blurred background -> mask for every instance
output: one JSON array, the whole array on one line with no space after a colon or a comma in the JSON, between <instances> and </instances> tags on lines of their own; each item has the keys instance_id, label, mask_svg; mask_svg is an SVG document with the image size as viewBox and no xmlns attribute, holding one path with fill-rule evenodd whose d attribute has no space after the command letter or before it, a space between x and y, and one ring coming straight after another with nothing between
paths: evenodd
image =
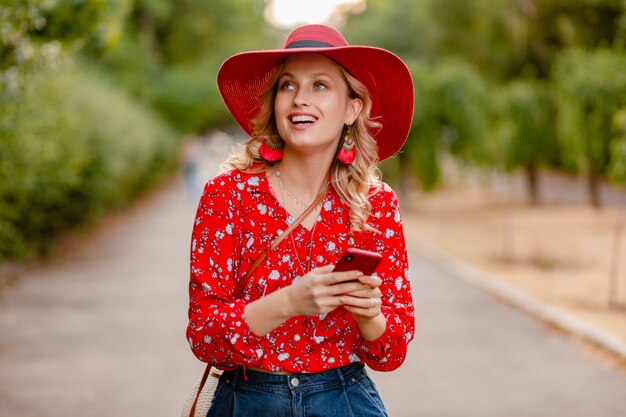
<instances>
[{"instance_id":1,"label":"blurred background","mask_svg":"<svg viewBox=\"0 0 626 417\"><path fill-rule=\"evenodd\" d=\"M305 23L326 23L339 27L350 43L379 46L397 53L407 64L413 76L416 103L411 132L403 150L381 166L384 180L397 189L402 203L407 239L414 248L434 247L489 273L551 306L556 306L626 344L626 0L327 0L321 1L249 0L0 0L0 279L4 291L15 268L54 253L60 235L95 227L112 214L135 203L149 191L166 187L175 179L183 191L179 197L193 207L202 184L214 173L221 157L244 138L233 122L218 93L215 78L220 64L230 55L244 50L280 48L292 27Z\"/></svg>"},{"instance_id":2,"label":"blurred background","mask_svg":"<svg viewBox=\"0 0 626 417\"><path fill-rule=\"evenodd\" d=\"M0 138L2 145L0 172L0 259L20 258L44 249L54 232L101 215L108 208L122 205L139 192L173 171L182 139L218 128L233 131L232 121L216 90L215 75L223 59L241 50L280 47L290 28L304 22L325 22L340 26L351 43L376 45L394 51L408 63L414 78L417 99L411 134L403 151L382 169L405 198L415 189L433 191L443 184L448 169L473 167L480 172L520 173L526 203L534 204L559 198L543 188L542 171L580 178L585 182L581 203L599 207L616 201L603 190L608 182L622 188L626 182L626 82L625 69L626 14L623 0L472 0L360 0L305 2L246 0L229 1L105 0L3 0L0 12Z\"/></svg>"}]
</instances>

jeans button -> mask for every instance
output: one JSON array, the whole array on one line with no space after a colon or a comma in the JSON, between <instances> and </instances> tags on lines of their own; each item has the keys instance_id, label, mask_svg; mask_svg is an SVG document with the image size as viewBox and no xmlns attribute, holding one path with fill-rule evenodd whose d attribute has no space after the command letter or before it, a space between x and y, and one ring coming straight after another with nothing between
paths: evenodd
<instances>
[{"instance_id":1,"label":"jeans button","mask_svg":"<svg viewBox=\"0 0 626 417\"><path fill-rule=\"evenodd\" d=\"M295 377L291 379L291 383L294 387L298 387L298 386L300 383L299 379Z\"/></svg>"}]
</instances>

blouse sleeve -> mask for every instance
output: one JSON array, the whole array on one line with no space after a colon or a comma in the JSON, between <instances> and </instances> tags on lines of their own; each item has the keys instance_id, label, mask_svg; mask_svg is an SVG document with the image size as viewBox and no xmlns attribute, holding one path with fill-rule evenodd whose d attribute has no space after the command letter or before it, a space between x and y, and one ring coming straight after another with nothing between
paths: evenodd
<instances>
[{"instance_id":1,"label":"blouse sleeve","mask_svg":"<svg viewBox=\"0 0 626 417\"><path fill-rule=\"evenodd\" d=\"M386 184L383 189L372 199L372 215L369 222L379 232L372 235L374 250L382 254L384 258L376 272L383 282L380 287L382 304L381 310L387 321L387 328L381 337L372 341L366 341L362 339L358 348L360 357L371 368L378 371L390 371L399 367L403 362L406 356L408 343L413 339L415 327L414 320L414 309L408 273L408 261L399 205L396 195Z\"/></svg>"},{"instance_id":2,"label":"blouse sleeve","mask_svg":"<svg viewBox=\"0 0 626 417\"><path fill-rule=\"evenodd\" d=\"M235 294L238 278L242 274L238 271L242 232L241 227L243 215L236 187L230 187L228 179L223 174L207 183L199 203L192 232L189 295L189 321L186 332L188 341L193 352L200 360L225 369L231 369L244 365L256 365L260 360L260 356L257 352L262 340L251 331L244 319L244 309L246 302Z\"/></svg>"}]
</instances>

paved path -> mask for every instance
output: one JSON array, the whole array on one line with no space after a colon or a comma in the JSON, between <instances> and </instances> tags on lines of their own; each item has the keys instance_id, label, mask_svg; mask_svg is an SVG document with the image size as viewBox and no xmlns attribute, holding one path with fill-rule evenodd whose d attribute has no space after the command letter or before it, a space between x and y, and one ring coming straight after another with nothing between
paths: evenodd
<instances>
[{"instance_id":1,"label":"paved path","mask_svg":"<svg viewBox=\"0 0 626 417\"><path fill-rule=\"evenodd\" d=\"M185 201L176 181L143 200L123 216L107 221L107 228L70 254L28 274L0 294L0 417L94 416L103 417L177 416L186 392L202 370L185 343L187 258L194 204ZM405 365L393 374L373 374L393 417L474 417L557 417L622 417L626 415L626 376L590 356L576 342L412 256L411 261L418 330Z\"/></svg>"},{"instance_id":2,"label":"paved path","mask_svg":"<svg viewBox=\"0 0 626 417\"><path fill-rule=\"evenodd\" d=\"M393 373L375 375L391 416L397 417L626 417L626 374L601 363L575 340L553 330L515 309L417 259L411 259L412 281L416 311L417 335L411 345L408 359L400 369Z\"/></svg>"}]
</instances>

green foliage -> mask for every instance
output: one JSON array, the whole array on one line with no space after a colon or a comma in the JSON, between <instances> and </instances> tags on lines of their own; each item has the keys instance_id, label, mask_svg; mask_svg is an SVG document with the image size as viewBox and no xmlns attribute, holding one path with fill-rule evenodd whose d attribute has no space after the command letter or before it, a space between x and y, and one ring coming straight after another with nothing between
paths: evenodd
<instances>
[{"instance_id":1,"label":"green foliage","mask_svg":"<svg viewBox=\"0 0 626 417\"><path fill-rule=\"evenodd\" d=\"M617 113L626 106L626 54L603 50L591 51L573 50L562 55L555 65L554 79L558 90L559 115L558 124L558 134L564 148L564 159L570 166L580 169L584 168L589 172L595 174L606 174L611 161L611 143L618 134L614 121Z\"/></svg>"},{"instance_id":2,"label":"green foliage","mask_svg":"<svg viewBox=\"0 0 626 417\"><path fill-rule=\"evenodd\" d=\"M97 71L89 71L77 65L68 64L57 70L30 74L28 78L28 88L0 112L0 258L25 256L35 251L45 250L52 236L60 230L98 217L108 208L124 204L140 191L171 170L176 160L177 135L151 112L141 107L124 93L102 80Z\"/></svg>"},{"instance_id":3,"label":"green foliage","mask_svg":"<svg viewBox=\"0 0 626 417\"><path fill-rule=\"evenodd\" d=\"M223 58L235 52L264 46L264 34L263 5L260 1L248 0L189 0L176 2L166 26L162 30L161 50L166 63L175 65L192 63L210 57L218 56Z\"/></svg>"},{"instance_id":4,"label":"green foliage","mask_svg":"<svg viewBox=\"0 0 626 417\"><path fill-rule=\"evenodd\" d=\"M150 103L153 99L161 77L163 72L162 67L154 56L145 46L138 37L134 36L135 35L128 31L123 35L122 40L118 46L100 57L94 61L98 66L119 84L128 91L143 102Z\"/></svg>"},{"instance_id":5,"label":"green foliage","mask_svg":"<svg viewBox=\"0 0 626 417\"><path fill-rule=\"evenodd\" d=\"M467 163L484 164L490 162L490 158L487 127L487 116L489 109L490 88L482 76L471 65L459 60L446 60L435 68L435 79L438 92L440 114L439 119L445 128L442 137L451 153Z\"/></svg>"},{"instance_id":6,"label":"green foliage","mask_svg":"<svg viewBox=\"0 0 626 417\"><path fill-rule=\"evenodd\" d=\"M411 168L418 179L424 190L432 190L438 185L441 175L439 156L441 146L440 139L442 129L439 119L439 108L437 104L437 92L432 69L428 66L418 61L413 61L408 64L414 81L415 96L415 104L411 130L403 151L408 154Z\"/></svg>"},{"instance_id":7,"label":"green foliage","mask_svg":"<svg viewBox=\"0 0 626 417\"><path fill-rule=\"evenodd\" d=\"M53 40L67 44L73 44L75 48L86 48L97 52L101 52L114 46L121 36L123 18L128 14L130 0L52 0L48 1L40 0L35 2L39 8L39 12L46 23L38 30L32 32L32 36L47 40Z\"/></svg>"},{"instance_id":8,"label":"green foliage","mask_svg":"<svg viewBox=\"0 0 626 417\"><path fill-rule=\"evenodd\" d=\"M222 104L214 81L218 65L227 55L245 49L267 46L267 37L262 16L264 4L256 0L214 1L189 0L178 2L163 0L3 0L0 11L0 259L24 256L44 249L56 232L97 217L109 208L124 204L136 194L174 167L177 154L177 133L155 112L155 108L181 130L196 131L231 119Z\"/></svg>"},{"instance_id":9,"label":"green foliage","mask_svg":"<svg viewBox=\"0 0 626 417\"><path fill-rule=\"evenodd\" d=\"M347 26L343 32L349 44L372 45L390 50L402 57L408 59L414 59L425 55L425 48L432 43L432 30L433 26L424 10L424 2L412 0L367 0L367 8L363 13L350 16Z\"/></svg>"},{"instance_id":10,"label":"green foliage","mask_svg":"<svg viewBox=\"0 0 626 417\"><path fill-rule=\"evenodd\" d=\"M496 103L497 119L495 130L500 141L504 167L509 170L532 166L536 167L549 165L558 161L560 151L554 124L556 116L556 106L547 83L539 81L521 80L510 83L493 95Z\"/></svg>"},{"instance_id":11,"label":"green foliage","mask_svg":"<svg viewBox=\"0 0 626 417\"><path fill-rule=\"evenodd\" d=\"M479 74L468 65L460 61L449 60L437 65L429 65L413 60L409 66L413 78L416 97L412 128L405 149L409 156L413 170L425 190L430 190L437 186L441 175L440 160L440 153L445 150L466 162L485 164L491 160L491 152L487 138L487 116L489 87Z\"/></svg>"},{"instance_id":12,"label":"green foliage","mask_svg":"<svg viewBox=\"0 0 626 417\"><path fill-rule=\"evenodd\" d=\"M175 126L181 131L200 131L226 123L232 123L232 119L221 98L216 83L210 74L216 74L219 68L219 63L199 63L192 66L182 66L168 69L163 75L155 92L154 103L155 108Z\"/></svg>"},{"instance_id":13,"label":"green foliage","mask_svg":"<svg viewBox=\"0 0 626 417\"><path fill-rule=\"evenodd\" d=\"M470 0L370 0L364 13L349 18L347 34L352 42L381 46L397 53L408 61L420 60L421 64L413 64L411 68L416 86L416 105L415 118L403 160L410 159L413 170L426 190L435 188L439 180L441 152L448 152L464 162L510 169L526 168L530 182L534 167L547 164L570 170L580 170L584 164L597 176L610 175L616 182L622 178L624 147L613 121L616 109L623 105L621 99L624 62L601 58L602 53L589 53L591 63L566 52L571 49L593 50L611 48L614 52L626 47L626 2L622 0Z\"/></svg>"},{"instance_id":14,"label":"green foliage","mask_svg":"<svg viewBox=\"0 0 626 417\"><path fill-rule=\"evenodd\" d=\"M22 87L24 73L30 69L40 64L43 60L39 50L29 35L31 31L38 30L45 26L45 20L41 14L40 9L34 6L34 0L25 4L14 0L0 5L0 99L7 100L8 96L16 94ZM59 45L55 45L54 51L60 50ZM48 56L53 52L50 45Z\"/></svg>"},{"instance_id":15,"label":"green foliage","mask_svg":"<svg viewBox=\"0 0 626 417\"><path fill-rule=\"evenodd\" d=\"M6 98L19 93L29 72L55 67L68 51L87 50L99 53L111 48L119 41L123 20L128 10L128 0L5 0L0 7L0 97Z\"/></svg>"},{"instance_id":16,"label":"green foliage","mask_svg":"<svg viewBox=\"0 0 626 417\"><path fill-rule=\"evenodd\" d=\"M272 34L264 28L262 4L255 0L217 0L213 1L193 0L174 3L162 0L136 0L127 23L127 27L119 47L99 57L96 61L137 97L159 111L165 119L179 129L186 132L198 132L210 126L233 122L223 105L216 87L215 76L220 65L227 56L243 50L265 48Z\"/></svg>"},{"instance_id":17,"label":"green foliage","mask_svg":"<svg viewBox=\"0 0 626 417\"><path fill-rule=\"evenodd\" d=\"M509 65L519 59L519 47L509 35L509 30L519 29L520 23L513 12L514 8L510 3L502 0L478 0L469 2L461 0L424 0L426 10L432 21L432 41L428 46L428 50L431 55L437 57L460 57L476 66L491 76L498 78L506 77L510 70Z\"/></svg>"}]
</instances>

